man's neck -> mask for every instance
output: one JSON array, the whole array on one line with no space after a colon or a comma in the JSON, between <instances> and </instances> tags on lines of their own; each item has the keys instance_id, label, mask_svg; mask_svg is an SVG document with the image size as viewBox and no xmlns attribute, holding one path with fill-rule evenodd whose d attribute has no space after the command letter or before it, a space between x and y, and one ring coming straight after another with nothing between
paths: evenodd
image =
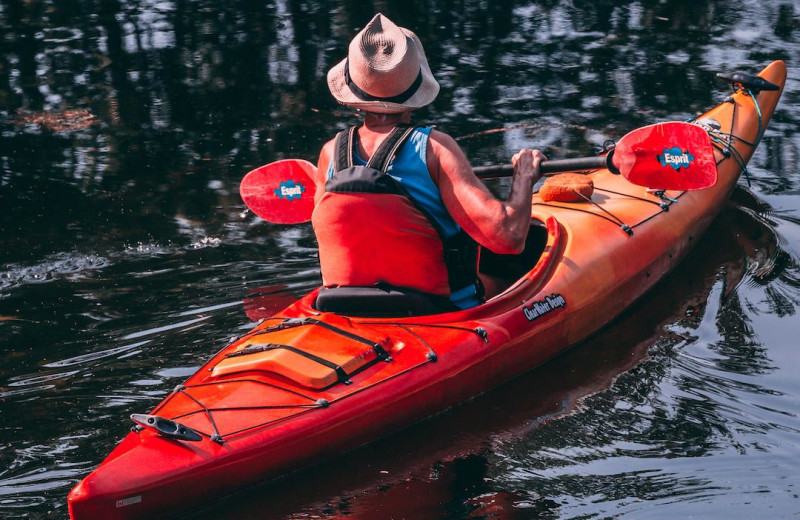
<instances>
[{"instance_id":1,"label":"man's neck","mask_svg":"<svg viewBox=\"0 0 800 520\"><path fill-rule=\"evenodd\" d=\"M410 123L411 117L411 113L407 112L392 114L383 114L367 112L364 121L364 126L368 129L374 131L380 131L389 128L393 128L399 124L404 123Z\"/></svg>"}]
</instances>

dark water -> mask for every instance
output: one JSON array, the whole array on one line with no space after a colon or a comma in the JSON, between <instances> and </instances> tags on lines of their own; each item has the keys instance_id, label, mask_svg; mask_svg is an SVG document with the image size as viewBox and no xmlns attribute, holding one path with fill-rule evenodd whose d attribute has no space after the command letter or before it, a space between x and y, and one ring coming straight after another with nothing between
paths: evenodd
<instances>
[{"instance_id":1,"label":"dark water","mask_svg":"<svg viewBox=\"0 0 800 520\"><path fill-rule=\"evenodd\" d=\"M65 519L68 489L98 464L129 428L128 414L147 411L229 338L247 331L259 314L282 306L319 283L315 243L309 226L273 227L244 212L236 189L244 172L282 157L314 159L322 143L355 117L330 99L323 77L330 66L343 57L349 37L378 9L419 33L443 89L435 104L417 115L457 137L475 164L505 161L519 146L541 147L552 156L581 155L637 126L659 120L684 119L724 98L726 86L713 79L717 70L757 70L773 59L787 59L791 78L772 123L750 165L750 188L745 183L690 257L651 294L601 334L544 367L451 412L277 484L247 492L196 518L262 519L299 518L796 518L800 512L800 317L800 114L800 83L800 8L788 0L614 2L601 0L375 2L155 0L0 0L0 518Z\"/></svg>"}]
</instances>

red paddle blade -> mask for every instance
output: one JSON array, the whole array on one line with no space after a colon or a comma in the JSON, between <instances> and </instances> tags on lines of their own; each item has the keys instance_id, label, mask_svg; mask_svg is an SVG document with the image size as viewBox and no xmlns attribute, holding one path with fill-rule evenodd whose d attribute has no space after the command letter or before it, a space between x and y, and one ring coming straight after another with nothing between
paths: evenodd
<instances>
[{"instance_id":1,"label":"red paddle blade","mask_svg":"<svg viewBox=\"0 0 800 520\"><path fill-rule=\"evenodd\" d=\"M643 127L633 131L623 137L614 149L613 160L614 165L631 183L655 189L676 190L696 190L713 186L717 179L717 170L713 147L706 131L701 126L680 122L667 122Z\"/></svg>"},{"instance_id":2,"label":"red paddle blade","mask_svg":"<svg viewBox=\"0 0 800 520\"><path fill-rule=\"evenodd\" d=\"M309 221L314 207L315 184L313 179L316 173L316 167L308 161L292 159L287 159L264 165L247 173L240 183L240 194L247 207L264 220L280 224L295 224Z\"/></svg>"}]
</instances>

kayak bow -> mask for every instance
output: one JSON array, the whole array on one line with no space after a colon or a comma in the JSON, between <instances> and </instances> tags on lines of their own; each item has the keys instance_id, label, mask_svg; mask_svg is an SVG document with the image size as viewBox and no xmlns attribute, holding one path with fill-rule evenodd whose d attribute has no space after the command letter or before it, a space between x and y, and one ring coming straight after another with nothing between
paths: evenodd
<instances>
[{"instance_id":1,"label":"kayak bow","mask_svg":"<svg viewBox=\"0 0 800 520\"><path fill-rule=\"evenodd\" d=\"M757 145L779 99L786 76L785 63L776 60L754 78L740 74L730 78L737 90L729 99L708 111L695 122L708 133L714 146L718 179L715 185L700 191L649 191L603 169L588 174L596 189L589 202L545 202L534 194L531 227L525 251L519 255L482 254L481 273L492 290L486 303L471 309L444 314L401 318L349 317L314 310L316 290L271 317L219 352L148 414L134 416L138 426L69 494L69 509L72 520L114 520L168 516L335 455L462 402L537 366L597 331L648 291L684 257L722 207ZM758 87L760 80L778 86L778 91Z\"/></svg>"}]
</instances>

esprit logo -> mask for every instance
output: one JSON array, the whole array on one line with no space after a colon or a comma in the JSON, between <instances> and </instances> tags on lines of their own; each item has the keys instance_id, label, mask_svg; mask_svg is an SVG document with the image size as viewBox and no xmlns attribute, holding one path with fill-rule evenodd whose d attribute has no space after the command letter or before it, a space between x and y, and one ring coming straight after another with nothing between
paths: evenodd
<instances>
[{"instance_id":1,"label":"esprit logo","mask_svg":"<svg viewBox=\"0 0 800 520\"><path fill-rule=\"evenodd\" d=\"M657 159L663 167L671 166L670 167L677 171L681 168L688 168L695 159L695 157L687 150L682 150L678 147L666 148L661 155L657 155Z\"/></svg>"},{"instance_id":2,"label":"esprit logo","mask_svg":"<svg viewBox=\"0 0 800 520\"><path fill-rule=\"evenodd\" d=\"M299 199L301 198L306 189L301 183L297 183L293 180L289 180L280 183L279 187L274 190L276 197L283 199L290 200L288 201Z\"/></svg>"}]
</instances>

